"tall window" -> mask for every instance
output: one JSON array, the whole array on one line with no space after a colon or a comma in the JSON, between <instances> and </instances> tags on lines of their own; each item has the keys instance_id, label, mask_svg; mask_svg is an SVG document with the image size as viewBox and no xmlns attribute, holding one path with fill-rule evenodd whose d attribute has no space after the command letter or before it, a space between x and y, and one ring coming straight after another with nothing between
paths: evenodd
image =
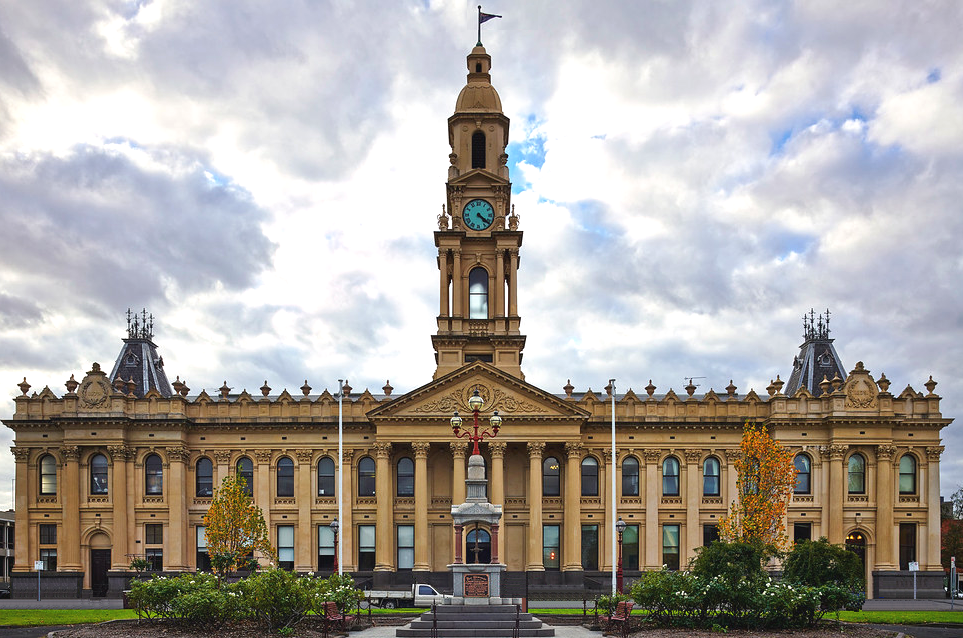
<instances>
[{"instance_id":1,"label":"tall window","mask_svg":"<svg viewBox=\"0 0 963 638\"><path fill-rule=\"evenodd\" d=\"M375 461L369 457L363 457L358 464L358 495L365 497L375 496Z\"/></svg>"},{"instance_id":2,"label":"tall window","mask_svg":"<svg viewBox=\"0 0 963 638\"><path fill-rule=\"evenodd\" d=\"M375 525L358 525L358 571L373 571L375 564Z\"/></svg>"},{"instance_id":3,"label":"tall window","mask_svg":"<svg viewBox=\"0 0 963 638\"><path fill-rule=\"evenodd\" d=\"M640 561L639 542L639 529L638 525L627 525L622 540L623 566L624 570L636 571L639 570Z\"/></svg>"},{"instance_id":4,"label":"tall window","mask_svg":"<svg viewBox=\"0 0 963 638\"><path fill-rule=\"evenodd\" d=\"M703 492L704 496L720 496L720 464L718 459L711 456L705 459L703 466L703 475L704 481Z\"/></svg>"},{"instance_id":5,"label":"tall window","mask_svg":"<svg viewBox=\"0 0 963 638\"><path fill-rule=\"evenodd\" d=\"M560 496L560 468L558 460L554 457L547 457L543 462L543 471L542 475L543 491L543 496Z\"/></svg>"},{"instance_id":6,"label":"tall window","mask_svg":"<svg viewBox=\"0 0 963 638\"><path fill-rule=\"evenodd\" d=\"M163 466L161 458L155 454L150 454L145 460L144 464L145 472L145 493L148 495L161 495L163 492Z\"/></svg>"},{"instance_id":7,"label":"tall window","mask_svg":"<svg viewBox=\"0 0 963 638\"><path fill-rule=\"evenodd\" d=\"M812 532L811 523L797 523L799 522L793 524L793 539L794 543L798 543L804 540L812 540Z\"/></svg>"},{"instance_id":8,"label":"tall window","mask_svg":"<svg viewBox=\"0 0 963 638\"><path fill-rule=\"evenodd\" d=\"M195 463L195 473L196 497L208 497L212 496L213 490L213 465L210 459L202 457Z\"/></svg>"},{"instance_id":9,"label":"tall window","mask_svg":"<svg viewBox=\"0 0 963 638\"><path fill-rule=\"evenodd\" d=\"M679 463L676 458L670 456L665 459L663 463L663 496L679 496Z\"/></svg>"},{"instance_id":10,"label":"tall window","mask_svg":"<svg viewBox=\"0 0 963 638\"><path fill-rule=\"evenodd\" d=\"M471 143L472 145L471 150L472 168L485 168L485 160L486 150L485 137L484 133L480 131L473 132Z\"/></svg>"},{"instance_id":11,"label":"tall window","mask_svg":"<svg viewBox=\"0 0 963 638\"><path fill-rule=\"evenodd\" d=\"M703 526L703 545L707 546L716 541L720 540L719 530L717 524L707 524Z\"/></svg>"},{"instance_id":12,"label":"tall window","mask_svg":"<svg viewBox=\"0 0 963 638\"><path fill-rule=\"evenodd\" d=\"M670 570L678 570L680 563L680 556L679 533L680 526L676 524L670 525L663 525L663 564Z\"/></svg>"},{"instance_id":13,"label":"tall window","mask_svg":"<svg viewBox=\"0 0 963 638\"><path fill-rule=\"evenodd\" d=\"M294 527L291 525L278 525L277 530L278 567L289 571L294 569Z\"/></svg>"},{"instance_id":14,"label":"tall window","mask_svg":"<svg viewBox=\"0 0 963 638\"><path fill-rule=\"evenodd\" d=\"M40 495L55 495L57 491L57 463L55 458L51 455L47 454L40 459Z\"/></svg>"},{"instance_id":15,"label":"tall window","mask_svg":"<svg viewBox=\"0 0 963 638\"><path fill-rule=\"evenodd\" d=\"M581 464L581 492L582 496L598 496L599 492L598 475L598 463L592 456L584 458Z\"/></svg>"},{"instance_id":16,"label":"tall window","mask_svg":"<svg viewBox=\"0 0 963 638\"><path fill-rule=\"evenodd\" d=\"M289 457L282 457L278 460L277 467L277 497L294 497L294 463Z\"/></svg>"},{"instance_id":17,"label":"tall window","mask_svg":"<svg viewBox=\"0 0 963 638\"><path fill-rule=\"evenodd\" d=\"M329 457L322 457L318 463L318 496L328 496L335 495L335 464L333 459Z\"/></svg>"},{"instance_id":18,"label":"tall window","mask_svg":"<svg viewBox=\"0 0 963 638\"><path fill-rule=\"evenodd\" d=\"M106 457L101 454L95 454L90 461L90 488L91 494L103 495L108 493L108 462Z\"/></svg>"},{"instance_id":19,"label":"tall window","mask_svg":"<svg viewBox=\"0 0 963 638\"><path fill-rule=\"evenodd\" d=\"M543 525L543 562L545 570L560 570L560 537L558 525Z\"/></svg>"},{"instance_id":20,"label":"tall window","mask_svg":"<svg viewBox=\"0 0 963 638\"><path fill-rule=\"evenodd\" d=\"M598 525L582 525L581 532L582 566L583 570L590 571L598 570L599 566L599 550Z\"/></svg>"},{"instance_id":21,"label":"tall window","mask_svg":"<svg viewBox=\"0 0 963 638\"><path fill-rule=\"evenodd\" d=\"M899 464L899 494L916 494L916 462L914 457L910 454L906 454L901 457Z\"/></svg>"},{"instance_id":22,"label":"tall window","mask_svg":"<svg viewBox=\"0 0 963 638\"><path fill-rule=\"evenodd\" d=\"M622 496L638 496L640 488L639 471L639 462L634 456L627 456L622 463Z\"/></svg>"},{"instance_id":23,"label":"tall window","mask_svg":"<svg viewBox=\"0 0 963 638\"><path fill-rule=\"evenodd\" d=\"M800 494L811 494L811 462L809 457L804 454L797 454L794 459L794 466L797 472L796 483L793 493Z\"/></svg>"},{"instance_id":24,"label":"tall window","mask_svg":"<svg viewBox=\"0 0 963 638\"><path fill-rule=\"evenodd\" d=\"M41 524L39 527L40 538L39 559L44 562L44 571L56 571L57 567L57 551L56 547L57 541L57 526L54 524Z\"/></svg>"},{"instance_id":25,"label":"tall window","mask_svg":"<svg viewBox=\"0 0 963 638\"><path fill-rule=\"evenodd\" d=\"M414 526L410 525L399 525L397 528L397 570L409 570L413 569L414 561Z\"/></svg>"},{"instance_id":26,"label":"tall window","mask_svg":"<svg viewBox=\"0 0 963 638\"><path fill-rule=\"evenodd\" d=\"M243 480L245 485L244 490L245 494L249 496L253 496L253 464L250 458L242 457L237 461L236 468L237 476Z\"/></svg>"},{"instance_id":27,"label":"tall window","mask_svg":"<svg viewBox=\"0 0 963 638\"><path fill-rule=\"evenodd\" d=\"M57 526L54 524L39 524L39 544L44 545L57 545Z\"/></svg>"},{"instance_id":28,"label":"tall window","mask_svg":"<svg viewBox=\"0 0 963 638\"><path fill-rule=\"evenodd\" d=\"M318 526L318 570L325 571L333 570L335 553L334 542L334 534L329 524L323 524Z\"/></svg>"},{"instance_id":29,"label":"tall window","mask_svg":"<svg viewBox=\"0 0 963 638\"><path fill-rule=\"evenodd\" d=\"M488 273L484 268L476 267L471 270L469 274L469 319L488 319Z\"/></svg>"},{"instance_id":30,"label":"tall window","mask_svg":"<svg viewBox=\"0 0 963 638\"><path fill-rule=\"evenodd\" d=\"M163 571L163 524L150 523L152 524L145 524L145 556L149 564L148 571Z\"/></svg>"},{"instance_id":31,"label":"tall window","mask_svg":"<svg viewBox=\"0 0 963 638\"><path fill-rule=\"evenodd\" d=\"M196 528L196 567L198 571L211 571L211 566L210 557L208 551L205 531L206 527L198 525Z\"/></svg>"},{"instance_id":32,"label":"tall window","mask_svg":"<svg viewBox=\"0 0 963 638\"><path fill-rule=\"evenodd\" d=\"M848 492L851 494L865 494L865 460L863 456L859 454L854 454L849 458L848 467Z\"/></svg>"},{"instance_id":33,"label":"tall window","mask_svg":"<svg viewBox=\"0 0 963 638\"><path fill-rule=\"evenodd\" d=\"M899 528L899 552L900 570L908 570L910 562L916 561L917 534L915 523L900 523Z\"/></svg>"},{"instance_id":34,"label":"tall window","mask_svg":"<svg viewBox=\"0 0 963 638\"><path fill-rule=\"evenodd\" d=\"M397 496L402 497L410 497L414 496L414 464L411 458L407 457L402 457L397 464L397 477L396 484Z\"/></svg>"}]
</instances>

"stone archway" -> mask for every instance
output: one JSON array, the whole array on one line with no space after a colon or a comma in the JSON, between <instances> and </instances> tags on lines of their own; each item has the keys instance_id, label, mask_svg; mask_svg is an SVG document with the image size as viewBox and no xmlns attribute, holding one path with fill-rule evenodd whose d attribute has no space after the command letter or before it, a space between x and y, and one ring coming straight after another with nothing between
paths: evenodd
<instances>
[{"instance_id":1,"label":"stone archway","mask_svg":"<svg viewBox=\"0 0 963 638\"><path fill-rule=\"evenodd\" d=\"M89 540L90 554L89 568L90 572L91 596L100 597L106 596L108 589L108 574L111 564L111 542L106 533L98 532L91 536Z\"/></svg>"},{"instance_id":2,"label":"stone archway","mask_svg":"<svg viewBox=\"0 0 963 638\"><path fill-rule=\"evenodd\" d=\"M466 535L466 563L487 564L491 562L491 535L487 530L476 525Z\"/></svg>"}]
</instances>

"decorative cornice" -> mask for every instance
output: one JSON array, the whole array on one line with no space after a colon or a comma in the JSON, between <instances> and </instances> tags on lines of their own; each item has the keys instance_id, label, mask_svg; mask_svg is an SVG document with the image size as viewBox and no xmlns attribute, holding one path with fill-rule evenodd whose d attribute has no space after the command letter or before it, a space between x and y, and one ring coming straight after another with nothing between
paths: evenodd
<instances>
[{"instance_id":1,"label":"decorative cornice","mask_svg":"<svg viewBox=\"0 0 963 638\"><path fill-rule=\"evenodd\" d=\"M643 450L642 454L646 462L657 462L661 458L662 454L662 450L652 449Z\"/></svg>"}]
</instances>

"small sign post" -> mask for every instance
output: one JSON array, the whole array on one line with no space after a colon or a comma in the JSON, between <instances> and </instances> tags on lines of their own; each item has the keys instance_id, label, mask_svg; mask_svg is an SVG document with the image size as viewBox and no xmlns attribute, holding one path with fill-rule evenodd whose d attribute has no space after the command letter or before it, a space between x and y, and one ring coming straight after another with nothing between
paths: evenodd
<instances>
[{"instance_id":1,"label":"small sign post","mask_svg":"<svg viewBox=\"0 0 963 638\"><path fill-rule=\"evenodd\" d=\"M41 572L44 568L44 560L38 560L34 562L34 568L37 572L38 578L37 601L41 601Z\"/></svg>"},{"instance_id":2,"label":"small sign post","mask_svg":"<svg viewBox=\"0 0 963 638\"><path fill-rule=\"evenodd\" d=\"M955 556L951 557L950 578L949 585L951 601L951 611L954 610L955 599L959 590L959 586L957 570Z\"/></svg>"},{"instance_id":3,"label":"small sign post","mask_svg":"<svg viewBox=\"0 0 963 638\"><path fill-rule=\"evenodd\" d=\"M917 601L917 573L919 570L919 563L915 561L909 563L909 570L913 573L913 577L914 593L913 599Z\"/></svg>"}]
</instances>

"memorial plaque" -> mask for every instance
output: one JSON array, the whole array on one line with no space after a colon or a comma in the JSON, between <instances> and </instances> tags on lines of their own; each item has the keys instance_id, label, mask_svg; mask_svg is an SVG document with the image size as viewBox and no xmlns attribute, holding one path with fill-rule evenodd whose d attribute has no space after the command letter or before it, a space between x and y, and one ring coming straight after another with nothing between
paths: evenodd
<instances>
[{"instance_id":1,"label":"memorial plaque","mask_svg":"<svg viewBox=\"0 0 963 638\"><path fill-rule=\"evenodd\" d=\"M489 597L489 574L464 574L464 597Z\"/></svg>"}]
</instances>

